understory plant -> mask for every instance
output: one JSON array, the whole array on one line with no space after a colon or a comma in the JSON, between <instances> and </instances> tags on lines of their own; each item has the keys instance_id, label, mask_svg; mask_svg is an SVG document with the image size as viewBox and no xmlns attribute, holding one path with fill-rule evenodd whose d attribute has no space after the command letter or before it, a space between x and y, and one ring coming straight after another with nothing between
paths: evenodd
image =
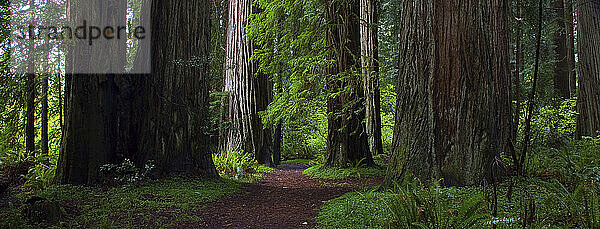
<instances>
[{"instance_id":1,"label":"understory plant","mask_svg":"<svg viewBox=\"0 0 600 229\"><path fill-rule=\"evenodd\" d=\"M155 167L153 160L149 160L144 166L144 168L137 168L133 162L126 158L121 164L106 164L101 166L100 169L101 179L106 182L130 183L142 181L148 179L152 171Z\"/></svg>"},{"instance_id":2,"label":"understory plant","mask_svg":"<svg viewBox=\"0 0 600 229\"><path fill-rule=\"evenodd\" d=\"M482 194L478 192L474 192L469 197L462 199L457 197L453 198L452 194L446 189L442 188L439 181L435 182L428 186L424 185L418 180L415 179L403 186L396 183L392 191L393 196L390 200L386 201L386 205L391 215L389 224L393 228L473 228L479 222L487 216L486 205Z\"/></svg>"},{"instance_id":3,"label":"understory plant","mask_svg":"<svg viewBox=\"0 0 600 229\"><path fill-rule=\"evenodd\" d=\"M230 151L232 152L217 153L212 155L213 161L217 170L220 175L224 175L236 179L246 178L257 172L259 168L257 163L254 159L251 153L240 151Z\"/></svg>"}]
</instances>

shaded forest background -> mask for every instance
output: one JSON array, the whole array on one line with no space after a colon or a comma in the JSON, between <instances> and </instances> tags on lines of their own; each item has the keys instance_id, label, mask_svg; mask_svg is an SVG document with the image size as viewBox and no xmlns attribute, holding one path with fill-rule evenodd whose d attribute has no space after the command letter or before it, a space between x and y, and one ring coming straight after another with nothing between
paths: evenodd
<instances>
[{"instance_id":1,"label":"shaded forest background","mask_svg":"<svg viewBox=\"0 0 600 229\"><path fill-rule=\"evenodd\" d=\"M74 75L67 72L79 64L60 58L42 58L53 54L37 51L34 69L54 69L52 74L16 74L11 71L9 40L10 4L5 0L1 6L2 19L0 81L0 166L9 183L18 183L31 190L45 189L57 183L93 184L105 179L135 180L181 174L211 178L251 176L246 170L263 170L289 160L304 159L324 168L376 167L386 170L384 187L392 188L408 184L415 186L405 190L425 190L429 187L475 186L494 187L494 200L489 200L494 217L498 216L496 186L509 190L519 186L523 205L538 192L526 187L536 186L549 187L544 200L560 199L563 203L555 213L547 202L538 220L567 215L563 225L598 227L600 212L598 198L600 175L599 145L600 109L600 2L596 0L489 1L485 4L469 1L460 7L442 1L342 0L315 1L248 0L208 0L191 3L176 1L118 0L123 10L121 19L153 27L153 47L140 47L130 40L114 48L126 68L135 68L146 63L154 67L151 75ZM94 12L67 15L56 10L60 4L77 4L67 0L46 2L32 20L76 20ZM523 211L520 220L534 222L529 206L521 206ZM189 61L200 58L199 65L169 65L175 60ZM190 24L186 33L169 34L174 26ZM136 55L153 55L151 63L136 62ZM140 14L152 14L152 22L139 21ZM134 173L112 174L120 167L126 167Z\"/></svg>"}]
</instances>

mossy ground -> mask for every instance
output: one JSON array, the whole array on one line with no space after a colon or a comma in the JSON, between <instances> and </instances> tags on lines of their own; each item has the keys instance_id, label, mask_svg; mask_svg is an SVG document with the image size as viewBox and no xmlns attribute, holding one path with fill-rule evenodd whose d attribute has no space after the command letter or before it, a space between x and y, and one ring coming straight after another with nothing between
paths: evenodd
<instances>
[{"instance_id":1,"label":"mossy ground","mask_svg":"<svg viewBox=\"0 0 600 229\"><path fill-rule=\"evenodd\" d=\"M52 186L44 190L33 193L17 194L12 203L8 203L9 207L0 209L0 228L35 228L52 226L62 228L82 227L87 228L129 228L142 225L147 228L167 227L191 223L202 222L202 218L195 214L202 210L202 203L216 199L222 196L238 192L240 188L240 184L228 179L218 181L176 178L171 178L163 180L147 182L142 184L121 186L109 188L105 187L91 187L66 185ZM37 225L26 221L21 215L23 204L28 198L35 195L61 204L64 216L59 224L51 225Z\"/></svg>"}]
</instances>

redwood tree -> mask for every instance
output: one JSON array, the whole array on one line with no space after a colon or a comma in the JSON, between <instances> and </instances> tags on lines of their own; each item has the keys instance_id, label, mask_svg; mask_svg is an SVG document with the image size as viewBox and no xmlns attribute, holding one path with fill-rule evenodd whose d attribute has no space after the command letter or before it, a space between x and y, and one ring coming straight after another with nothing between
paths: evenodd
<instances>
[{"instance_id":1,"label":"redwood tree","mask_svg":"<svg viewBox=\"0 0 600 229\"><path fill-rule=\"evenodd\" d=\"M570 23L572 24L572 16L570 22L568 20L567 12L571 12L569 9L565 8L566 3L564 2L569 0L554 0L551 5L556 10L556 24L558 28L554 35L554 41L556 58L556 62L554 72L554 89L564 98L569 98L574 92L574 88L571 87L574 83L571 78L571 60L573 53L570 49L568 41L569 35L573 32L569 33L569 29L573 29L573 26L566 26Z\"/></svg>"},{"instance_id":2,"label":"redwood tree","mask_svg":"<svg viewBox=\"0 0 600 229\"><path fill-rule=\"evenodd\" d=\"M600 46L597 44L600 39L600 0L579 0L576 5L578 26L577 27L578 61L578 75L579 83L577 109L579 115L577 121L577 134L579 137L584 136L597 136L600 129Z\"/></svg>"},{"instance_id":3,"label":"redwood tree","mask_svg":"<svg viewBox=\"0 0 600 229\"><path fill-rule=\"evenodd\" d=\"M378 43L378 9L378 0L360 0L360 15L361 57L364 91L365 95L366 129L371 154L378 154L383 153L383 149L381 127L381 114L380 95L379 82Z\"/></svg>"},{"instance_id":4,"label":"redwood tree","mask_svg":"<svg viewBox=\"0 0 600 229\"><path fill-rule=\"evenodd\" d=\"M218 175L213 163L209 146L210 142L208 113L209 103L209 63L210 37L210 12L208 0L189 1L185 0L151 0L152 31L151 59L152 74L143 78L143 110L138 156L142 161L155 160L158 175L163 176L173 173L195 175L217 179Z\"/></svg>"},{"instance_id":5,"label":"redwood tree","mask_svg":"<svg viewBox=\"0 0 600 229\"><path fill-rule=\"evenodd\" d=\"M260 164L273 164L271 145L271 130L264 128L258 112L265 110L270 102L272 87L267 76L259 72L257 64L249 60L255 48L253 43L245 36L245 28L249 23L249 16L257 9L252 6L252 0L229 0L229 15L227 31L226 63L225 78L225 90L228 94L228 110L227 117L230 125L223 148L226 152L241 150L252 153Z\"/></svg>"},{"instance_id":6,"label":"redwood tree","mask_svg":"<svg viewBox=\"0 0 600 229\"><path fill-rule=\"evenodd\" d=\"M123 39L118 42L103 43L100 39L95 45L90 45L84 40L75 40L75 44L67 53L66 59L65 100L65 123L62 144L58 164L56 178L58 182L65 183L85 184L94 183L98 177L98 170L101 165L115 162L116 139L113 131L116 129L116 105L117 91L114 79L116 75L98 74L85 74L91 72L100 72L106 70L114 72L125 67L125 40ZM80 25L85 20L89 23L99 25L113 24L125 25L126 1L120 0L95 0L79 1L67 0L68 20L76 25ZM112 13L108 15L103 14L104 10ZM106 58L107 52L112 58Z\"/></svg>"},{"instance_id":7,"label":"redwood tree","mask_svg":"<svg viewBox=\"0 0 600 229\"><path fill-rule=\"evenodd\" d=\"M342 167L361 161L366 164L373 164L363 120L365 120L363 82L356 76L355 71L360 71L360 62L359 58L360 48L359 6L357 0L327 0L326 19L327 25L326 40L330 49L330 58L331 64L327 70L326 84L329 95L327 99L328 125L327 150L328 157L325 165Z\"/></svg>"},{"instance_id":8,"label":"redwood tree","mask_svg":"<svg viewBox=\"0 0 600 229\"><path fill-rule=\"evenodd\" d=\"M491 177L491 166L494 159L507 146L510 139L512 126L510 96L510 73L508 69L507 0L478 1L474 0L461 1L457 0L411 0L402 2L401 11L401 33L396 120L393 143L393 152L385 182L389 185L395 180L400 180L411 174L426 182L443 178L446 185L476 185Z\"/></svg>"}]
</instances>

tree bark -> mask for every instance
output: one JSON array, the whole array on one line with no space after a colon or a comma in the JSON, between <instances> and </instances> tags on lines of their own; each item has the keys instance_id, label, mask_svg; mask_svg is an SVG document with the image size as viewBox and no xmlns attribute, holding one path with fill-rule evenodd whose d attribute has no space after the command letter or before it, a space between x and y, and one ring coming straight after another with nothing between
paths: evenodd
<instances>
[{"instance_id":1,"label":"tree bark","mask_svg":"<svg viewBox=\"0 0 600 229\"><path fill-rule=\"evenodd\" d=\"M327 43L331 50L330 59L332 63L328 69L326 80L329 95L327 101L328 125L327 152L328 156L326 165L330 166L343 167L361 162L372 166L373 162L363 121L365 117L363 83L353 72L359 69L360 62L355 58L360 52L360 40L359 7L356 0L330 0L327 1L326 20L328 27L326 34Z\"/></svg>"},{"instance_id":2,"label":"tree bark","mask_svg":"<svg viewBox=\"0 0 600 229\"><path fill-rule=\"evenodd\" d=\"M518 135L518 131L520 123L521 109L521 104L522 100L521 96L522 88L522 83L524 80L521 73L523 69L523 65L522 63L523 59L523 55L522 40L523 32L521 28L522 24L520 20L516 33L516 40L515 61L514 90L514 99L516 103L515 108L514 114L513 139L517 139ZM517 4L517 14L519 19L522 19L522 9L521 0ZM516 154L513 154L513 160L517 162Z\"/></svg>"},{"instance_id":3,"label":"tree bark","mask_svg":"<svg viewBox=\"0 0 600 229\"><path fill-rule=\"evenodd\" d=\"M555 10L557 17L555 22L558 28L555 33L553 41L556 49L554 49L556 57L555 61L554 78L554 89L564 98L570 98L571 94L569 59L568 54L567 31L564 4L565 6L564 0L554 0L550 6Z\"/></svg>"},{"instance_id":4,"label":"tree bark","mask_svg":"<svg viewBox=\"0 0 600 229\"><path fill-rule=\"evenodd\" d=\"M49 135L48 124L48 93L49 83L48 78L50 74L47 74L47 71L43 71L42 90L41 105L42 103L41 112L41 154L47 156L49 155L48 140L49 142L48 133ZM47 63L44 63L44 68L46 68Z\"/></svg>"},{"instance_id":5,"label":"tree bark","mask_svg":"<svg viewBox=\"0 0 600 229\"><path fill-rule=\"evenodd\" d=\"M363 79L363 83L366 105L366 130L371 154L375 155L383 153L383 148L381 128L381 109L380 100L379 77L378 39L378 5L377 0L360 0L360 13L361 57Z\"/></svg>"},{"instance_id":6,"label":"tree bark","mask_svg":"<svg viewBox=\"0 0 600 229\"><path fill-rule=\"evenodd\" d=\"M579 0L577 3L577 18L578 24L577 28L578 40L577 42L579 51L578 56L579 61L578 68L579 86L577 108L579 115L577 121L577 136L598 136L600 130L600 47L597 42L600 40L600 0Z\"/></svg>"},{"instance_id":7,"label":"tree bark","mask_svg":"<svg viewBox=\"0 0 600 229\"><path fill-rule=\"evenodd\" d=\"M575 65L575 48L574 25L574 17L573 2L574 0L563 0L564 2L565 26L566 36L566 45L567 55L566 53L568 71L569 71L569 86L571 94L571 97L576 95L577 89L577 77Z\"/></svg>"},{"instance_id":8,"label":"tree bark","mask_svg":"<svg viewBox=\"0 0 600 229\"><path fill-rule=\"evenodd\" d=\"M256 9L252 8L252 0L229 0L229 15L227 33L226 64L225 75L225 90L228 94L228 118L230 126L224 148L226 152L242 150L246 152L252 153L260 164L273 165L271 146L271 131L263 127L262 121L258 115L258 112L266 110L272 92L269 80L267 76L258 71L258 65L249 60L255 48L251 41L244 36L245 27L249 24L249 17Z\"/></svg>"},{"instance_id":9,"label":"tree bark","mask_svg":"<svg viewBox=\"0 0 600 229\"><path fill-rule=\"evenodd\" d=\"M35 100L36 96L35 75L35 59L36 53L35 41L30 38L28 46L29 52L27 63L26 85L27 99L26 122L26 139L26 147L27 155L31 156L35 156ZM35 9L35 0L30 0L29 5L30 9Z\"/></svg>"},{"instance_id":10,"label":"tree bark","mask_svg":"<svg viewBox=\"0 0 600 229\"><path fill-rule=\"evenodd\" d=\"M491 166L494 159L507 146L512 134L512 117L510 99L510 73L508 65L507 7L509 1L501 0L484 1L436 0L419 1L413 0L401 3L401 42L398 85L398 92L392 156L385 181L388 186L411 174L428 183L442 178L445 185L478 185L484 180L491 181Z\"/></svg>"},{"instance_id":11,"label":"tree bark","mask_svg":"<svg viewBox=\"0 0 600 229\"><path fill-rule=\"evenodd\" d=\"M146 160L154 160L157 167L156 174L161 177L174 173L200 176L211 178L219 178L213 163L209 146L210 134L208 129L209 121L207 116L209 105L209 61L210 39L210 12L208 0L189 1L183 0L151 0L152 28L152 43L151 54L152 74L143 79L144 95L142 99L144 114L141 118L140 152Z\"/></svg>"},{"instance_id":12,"label":"tree bark","mask_svg":"<svg viewBox=\"0 0 600 229\"><path fill-rule=\"evenodd\" d=\"M114 80L115 75L97 74L72 74L84 72L100 72L104 70L114 71L125 66L125 39L118 42L102 43L102 40L93 45L88 45L87 41L77 40L72 48L68 51L66 60L65 99L65 123L62 144L58 164L56 179L60 183L83 184L91 184L96 182L98 178L98 170L101 165L115 162L117 141L115 131L117 129L116 114L117 87ZM79 26L85 19L89 24L102 25L125 25L126 1L122 0L99 0L77 1L67 0L68 20ZM109 59L94 54L110 53L113 58ZM108 15L104 12L112 12Z\"/></svg>"}]
</instances>

